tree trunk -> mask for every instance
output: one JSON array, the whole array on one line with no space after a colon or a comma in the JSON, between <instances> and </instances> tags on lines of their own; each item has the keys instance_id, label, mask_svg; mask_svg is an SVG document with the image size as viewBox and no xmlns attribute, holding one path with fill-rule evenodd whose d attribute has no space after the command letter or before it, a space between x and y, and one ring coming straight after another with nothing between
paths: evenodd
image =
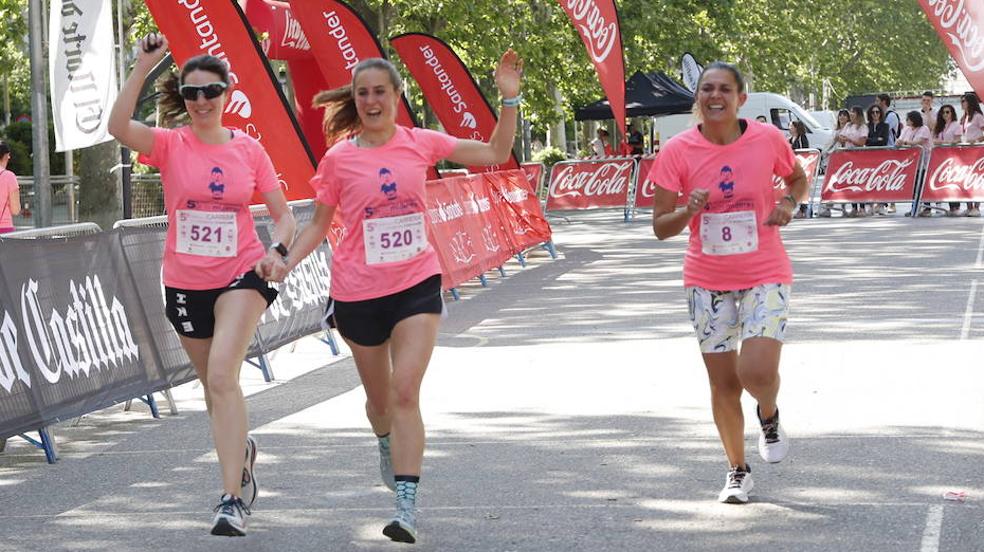
<instances>
[{"instance_id":1,"label":"tree trunk","mask_svg":"<svg viewBox=\"0 0 984 552\"><path fill-rule=\"evenodd\" d=\"M114 222L122 218L121 202L119 196L118 171L109 172L120 162L120 153L119 144L114 140L78 151L80 156L79 169L80 184L79 201L79 222L95 222L104 230L111 229Z\"/></svg>"}]
</instances>

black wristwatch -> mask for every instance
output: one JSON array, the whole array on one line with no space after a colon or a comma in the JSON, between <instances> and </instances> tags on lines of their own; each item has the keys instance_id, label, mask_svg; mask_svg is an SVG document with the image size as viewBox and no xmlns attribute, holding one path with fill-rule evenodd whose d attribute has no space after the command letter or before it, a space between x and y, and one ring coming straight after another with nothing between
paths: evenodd
<instances>
[{"instance_id":1,"label":"black wristwatch","mask_svg":"<svg viewBox=\"0 0 984 552\"><path fill-rule=\"evenodd\" d=\"M286 258L289 252L286 246L279 242L273 242L269 248L275 251L282 257Z\"/></svg>"}]
</instances>

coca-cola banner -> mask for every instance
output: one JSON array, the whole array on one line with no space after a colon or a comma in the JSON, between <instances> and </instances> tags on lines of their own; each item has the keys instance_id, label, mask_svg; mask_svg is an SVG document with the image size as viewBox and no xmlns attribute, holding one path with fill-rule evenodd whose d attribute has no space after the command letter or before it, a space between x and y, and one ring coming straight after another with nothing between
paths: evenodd
<instances>
[{"instance_id":1,"label":"coca-cola banner","mask_svg":"<svg viewBox=\"0 0 984 552\"><path fill-rule=\"evenodd\" d=\"M969 82L979 96L984 96L984 4L978 0L919 0L920 4L934 28Z\"/></svg>"},{"instance_id":2,"label":"coca-cola banner","mask_svg":"<svg viewBox=\"0 0 984 552\"><path fill-rule=\"evenodd\" d=\"M812 187L814 181L819 167L819 163L821 156L821 151L814 149L795 150L796 158L806 174L808 186ZM780 201L785 196L789 193L784 179L777 175L773 175L773 181L776 201Z\"/></svg>"},{"instance_id":3,"label":"coca-cola banner","mask_svg":"<svg viewBox=\"0 0 984 552\"><path fill-rule=\"evenodd\" d=\"M247 23L245 16L236 2L197 0L148 0L146 3L160 30L167 36L175 62L180 66L191 57L206 53L221 58L229 64L232 86L223 117L223 124L240 129L261 142L272 160L288 199L306 199L314 196L308 183L315 171L315 161L279 85Z\"/></svg>"},{"instance_id":4,"label":"coca-cola banner","mask_svg":"<svg viewBox=\"0 0 984 552\"><path fill-rule=\"evenodd\" d=\"M862 149L837 150L832 153L828 162L825 179L821 192L821 200L827 202L907 202L914 201L916 182L921 153L921 148L893 149Z\"/></svg>"},{"instance_id":5,"label":"coca-cola banner","mask_svg":"<svg viewBox=\"0 0 984 552\"><path fill-rule=\"evenodd\" d=\"M512 253L518 253L537 245L551 240L552 230L544 215L540 202L534 191L534 186L525 176L524 171L513 170L485 174L484 183L491 191L493 206L510 241L510 245Z\"/></svg>"},{"instance_id":6,"label":"coca-cola banner","mask_svg":"<svg viewBox=\"0 0 984 552\"><path fill-rule=\"evenodd\" d=\"M635 160L631 158L610 158L612 159L559 162L552 167L546 205L546 211L627 207L629 188L634 174Z\"/></svg>"},{"instance_id":7,"label":"coca-cola banner","mask_svg":"<svg viewBox=\"0 0 984 552\"><path fill-rule=\"evenodd\" d=\"M538 194L541 189L546 171L546 167L544 163L534 162L521 163L521 167L534 191Z\"/></svg>"},{"instance_id":8,"label":"coca-cola banner","mask_svg":"<svg viewBox=\"0 0 984 552\"><path fill-rule=\"evenodd\" d=\"M984 201L984 146L959 146L953 147L941 146L933 149L927 169L920 199L926 201L977 202Z\"/></svg>"},{"instance_id":9,"label":"coca-cola banner","mask_svg":"<svg viewBox=\"0 0 984 552\"><path fill-rule=\"evenodd\" d=\"M497 117L468 70L454 51L443 41L433 36L420 33L408 33L391 38L390 43L420 87L423 95L447 133L455 137L489 142L497 123ZM501 165L469 167L469 172L489 172L519 168L519 163L511 151L509 159Z\"/></svg>"},{"instance_id":10,"label":"coca-cola banner","mask_svg":"<svg viewBox=\"0 0 984 552\"><path fill-rule=\"evenodd\" d=\"M149 337L151 331L140 305L141 292L126 268L118 232L107 232L62 240L3 240L0 244L0 265L3 302L0 306L0 438L39 428L52 422L71 418L144 394L162 380L161 368Z\"/></svg>"},{"instance_id":11,"label":"coca-cola banner","mask_svg":"<svg viewBox=\"0 0 984 552\"><path fill-rule=\"evenodd\" d=\"M623 136L627 136L625 125L625 83L623 49L618 15L614 0L557 0L580 35L598 75L602 87L608 99L615 121Z\"/></svg>"}]
</instances>

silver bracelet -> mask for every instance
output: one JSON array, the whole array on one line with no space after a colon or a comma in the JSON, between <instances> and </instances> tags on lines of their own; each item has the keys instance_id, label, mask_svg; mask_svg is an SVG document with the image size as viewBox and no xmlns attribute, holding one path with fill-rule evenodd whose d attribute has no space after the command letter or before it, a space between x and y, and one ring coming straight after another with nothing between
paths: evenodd
<instances>
[{"instance_id":1,"label":"silver bracelet","mask_svg":"<svg viewBox=\"0 0 984 552\"><path fill-rule=\"evenodd\" d=\"M522 95L520 94L513 98L503 98L501 101L501 105L504 107L518 107L521 103L522 99Z\"/></svg>"}]
</instances>

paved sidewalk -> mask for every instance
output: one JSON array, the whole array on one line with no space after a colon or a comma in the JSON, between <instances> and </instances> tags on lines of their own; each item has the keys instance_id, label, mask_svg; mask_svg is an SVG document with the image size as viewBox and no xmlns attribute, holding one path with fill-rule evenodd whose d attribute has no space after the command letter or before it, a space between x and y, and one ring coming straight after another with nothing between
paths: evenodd
<instances>
[{"instance_id":1,"label":"paved sidewalk","mask_svg":"<svg viewBox=\"0 0 984 552\"><path fill-rule=\"evenodd\" d=\"M984 439L983 311L976 289L984 224L980 220L838 219L798 221L784 234L797 270L789 344L783 350L782 416L794 442L789 459L767 466L756 455L754 427L748 427L747 452L757 485L753 503L741 507L714 501L727 467L711 420L706 379L687 318L679 274L685 238L657 242L644 219L624 225L618 213L575 214L570 224L554 224L560 260L537 254L528 268L507 265L508 278L491 277L489 290L467 285L462 302L451 303L422 397L429 442L421 488L420 550L462 551L781 550L810 551L984 551L981 466ZM363 413L363 394L349 357L330 361L326 346L304 339L294 352L280 350L273 360L279 383L263 384L254 369L244 369L252 423L261 448L257 471L261 492L246 540L207 537L210 510L218 496L218 473L198 390L192 384L179 389L181 415L152 421L143 407L123 414L118 406L85 417L79 427L59 427L62 460L48 467L39 452L14 442L0 460L0 550L405 550L379 534L391 511L392 495L379 483L375 445ZM966 491L968 502L943 501L945 491ZM754 403L746 402L746 420L754 420Z\"/></svg>"}]
</instances>

